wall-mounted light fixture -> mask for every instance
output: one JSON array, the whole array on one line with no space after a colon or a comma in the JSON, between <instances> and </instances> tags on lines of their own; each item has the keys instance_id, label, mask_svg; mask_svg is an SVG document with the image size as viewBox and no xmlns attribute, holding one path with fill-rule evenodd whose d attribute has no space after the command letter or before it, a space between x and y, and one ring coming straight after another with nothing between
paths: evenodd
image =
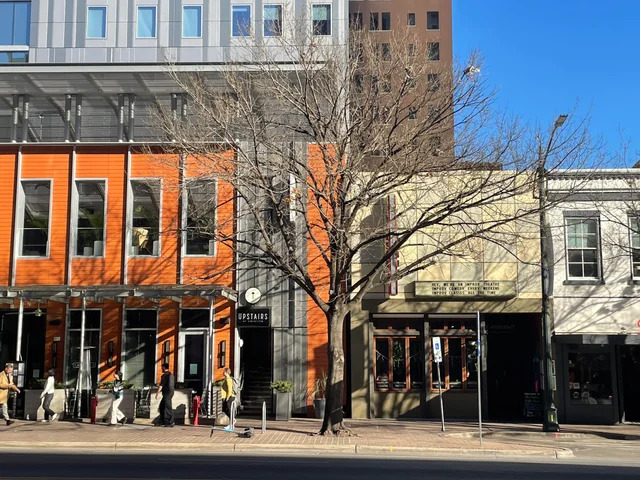
<instances>
[{"instance_id":1,"label":"wall-mounted light fixture","mask_svg":"<svg viewBox=\"0 0 640 480\"><path fill-rule=\"evenodd\" d=\"M224 340L219 343L219 368L224 368L226 363L226 340Z\"/></svg>"},{"instance_id":2,"label":"wall-mounted light fixture","mask_svg":"<svg viewBox=\"0 0 640 480\"><path fill-rule=\"evenodd\" d=\"M107 365L108 367L112 367L114 363L113 359L114 355L114 341L109 341L108 344L108 354Z\"/></svg>"},{"instance_id":3,"label":"wall-mounted light fixture","mask_svg":"<svg viewBox=\"0 0 640 480\"><path fill-rule=\"evenodd\" d=\"M164 342L163 347L163 363L165 363L169 364L170 362L170 341L168 340Z\"/></svg>"}]
</instances>

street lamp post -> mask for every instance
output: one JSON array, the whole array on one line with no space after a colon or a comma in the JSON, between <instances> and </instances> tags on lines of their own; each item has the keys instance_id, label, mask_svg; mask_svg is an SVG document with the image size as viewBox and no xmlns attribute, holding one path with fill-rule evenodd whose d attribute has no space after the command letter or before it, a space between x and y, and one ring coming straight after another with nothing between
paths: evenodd
<instances>
[{"instance_id":1,"label":"street lamp post","mask_svg":"<svg viewBox=\"0 0 640 480\"><path fill-rule=\"evenodd\" d=\"M555 378L553 374L552 346L551 341L551 319L549 295L550 281L547 245L545 240L546 234L546 163L556 131L564 124L568 116L560 115L556 120L545 151L540 143L538 149L538 172L539 206L540 237L541 267L542 311L543 343L544 375L544 399L543 432L558 432L560 428L558 423L557 408L554 403L553 394L555 387Z\"/></svg>"}]
</instances>

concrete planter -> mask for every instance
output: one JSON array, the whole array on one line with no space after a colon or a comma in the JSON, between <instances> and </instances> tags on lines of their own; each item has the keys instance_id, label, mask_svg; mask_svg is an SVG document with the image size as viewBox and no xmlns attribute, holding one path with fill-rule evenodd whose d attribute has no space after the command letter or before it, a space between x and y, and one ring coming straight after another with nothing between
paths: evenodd
<instances>
[{"instance_id":1,"label":"concrete planter","mask_svg":"<svg viewBox=\"0 0 640 480\"><path fill-rule=\"evenodd\" d=\"M96 416L96 421L98 422L105 421L110 422L110 410L113 394L107 389L97 389L96 394L98 401ZM132 389L123 389L124 396L120 404L119 409L127 418L128 423L132 423L135 416L136 391Z\"/></svg>"},{"instance_id":2,"label":"concrete planter","mask_svg":"<svg viewBox=\"0 0 640 480\"><path fill-rule=\"evenodd\" d=\"M176 389L174 393L172 404L175 422L178 425L191 424L191 403L192 399L191 395L192 389ZM151 390L150 405L150 418L152 418L154 424L160 423L159 408L162 396L160 395L157 401L155 397L157 390L155 388Z\"/></svg>"},{"instance_id":3,"label":"concrete planter","mask_svg":"<svg viewBox=\"0 0 640 480\"><path fill-rule=\"evenodd\" d=\"M283 392L275 391L275 421L289 421L291 417L291 404L292 392Z\"/></svg>"},{"instance_id":4,"label":"concrete planter","mask_svg":"<svg viewBox=\"0 0 640 480\"><path fill-rule=\"evenodd\" d=\"M24 419L27 420L40 420L44 419L44 411L42 407L42 400L39 398L43 391L41 388L37 390L25 390ZM64 417L66 393L65 389L54 389L54 396L51 405L51 409L58 414L60 419Z\"/></svg>"}]
</instances>

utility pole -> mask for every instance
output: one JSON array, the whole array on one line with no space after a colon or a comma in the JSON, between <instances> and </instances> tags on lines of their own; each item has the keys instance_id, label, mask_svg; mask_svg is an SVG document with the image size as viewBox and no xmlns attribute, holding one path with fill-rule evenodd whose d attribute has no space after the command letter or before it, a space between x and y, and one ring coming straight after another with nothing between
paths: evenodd
<instances>
[{"instance_id":1,"label":"utility pole","mask_svg":"<svg viewBox=\"0 0 640 480\"><path fill-rule=\"evenodd\" d=\"M548 243L546 239L546 210L547 206L546 197L546 163L556 131L562 126L567 119L567 115L560 115L555 122L546 149L543 150L541 142L538 147L538 173L540 240L541 264L542 318L544 377L544 397L543 432L558 432L560 429L558 421L557 408L554 403L553 394L555 387L555 379L552 355L550 298L549 300L550 281L548 255Z\"/></svg>"}]
</instances>

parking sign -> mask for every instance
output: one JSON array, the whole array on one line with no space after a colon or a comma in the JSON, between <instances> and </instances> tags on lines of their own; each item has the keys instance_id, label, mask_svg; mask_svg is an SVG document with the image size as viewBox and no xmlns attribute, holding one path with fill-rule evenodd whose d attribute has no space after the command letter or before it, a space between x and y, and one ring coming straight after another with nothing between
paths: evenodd
<instances>
[{"instance_id":1,"label":"parking sign","mask_svg":"<svg viewBox=\"0 0 640 480\"><path fill-rule=\"evenodd\" d=\"M433 357L435 362L437 363L441 363L442 361L442 355L440 337L434 337L432 338L433 346Z\"/></svg>"}]
</instances>

